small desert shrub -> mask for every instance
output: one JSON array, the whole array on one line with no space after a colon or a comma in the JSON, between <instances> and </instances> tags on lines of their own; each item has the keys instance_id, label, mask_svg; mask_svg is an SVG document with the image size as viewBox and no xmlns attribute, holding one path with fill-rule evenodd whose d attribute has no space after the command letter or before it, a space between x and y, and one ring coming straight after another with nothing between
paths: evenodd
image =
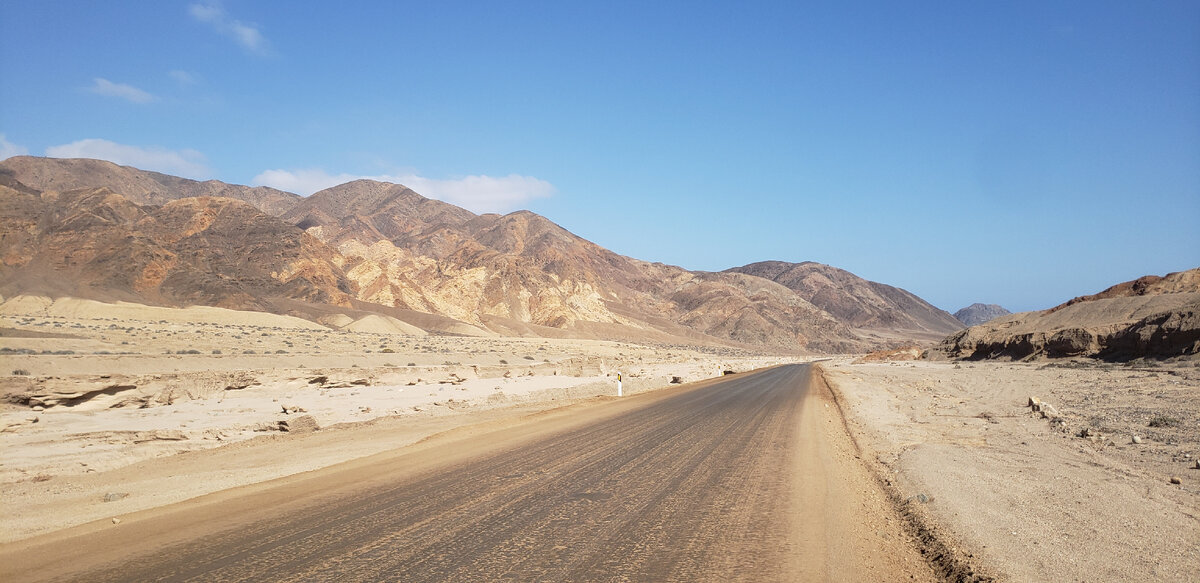
<instances>
[{"instance_id":1,"label":"small desert shrub","mask_svg":"<svg viewBox=\"0 0 1200 583\"><path fill-rule=\"evenodd\" d=\"M395 353L395 350L391 348L385 348L380 351L382 353L387 353L392 354L390 353Z\"/></svg>"},{"instance_id":2,"label":"small desert shrub","mask_svg":"<svg viewBox=\"0 0 1200 583\"><path fill-rule=\"evenodd\" d=\"M1156 415L1148 422L1148 427L1156 428L1173 427L1180 424L1180 420L1176 418L1165 415Z\"/></svg>"},{"instance_id":3,"label":"small desert shrub","mask_svg":"<svg viewBox=\"0 0 1200 583\"><path fill-rule=\"evenodd\" d=\"M31 373L27 370L23 369L16 369L12 371L12 375L17 376L29 376L30 374Z\"/></svg>"},{"instance_id":4,"label":"small desert shrub","mask_svg":"<svg viewBox=\"0 0 1200 583\"><path fill-rule=\"evenodd\" d=\"M177 354L201 354L200 350L194 349L185 349L187 350L182 350L177 352Z\"/></svg>"},{"instance_id":5,"label":"small desert shrub","mask_svg":"<svg viewBox=\"0 0 1200 583\"><path fill-rule=\"evenodd\" d=\"M503 359L500 359L499 362L501 364L505 364L505 365L509 364L507 360Z\"/></svg>"},{"instance_id":6,"label":"small desert shrub","mask_svg":"<svg viewBox=\"0 0 1200 583\"><path fill-rule=\"evenodd\" d=\"M213 351L212 349L212 354L217 355L223 354L222 353L222 351L218 349L214 349Z\"/></svg>"},{"instance_id":7,"label":"small desert shrub","mask_svg":"<svg viewBox=\"0 0 1200 583\"><path fill-rule=\"evenodd\" d=\"M408 362L406 366L411 367L415 367L417 363L413 362Z\"/></svg>"},{"instance_id":8,"label":"small desert shrub","mask_svg":"<svg viewBox=\"0 0 1200 583\"><path fill-rule=\"evenodd\" d=\"M536 359L532 356L527 355L523 357L523 358L531 361Z\"/></svg>"}]
</instances>

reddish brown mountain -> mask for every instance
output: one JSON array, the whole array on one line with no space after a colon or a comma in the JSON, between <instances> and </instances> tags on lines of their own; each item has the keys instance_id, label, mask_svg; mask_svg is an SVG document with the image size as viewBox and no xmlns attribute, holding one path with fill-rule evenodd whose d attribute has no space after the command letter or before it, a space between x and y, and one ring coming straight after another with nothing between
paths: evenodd
<instances>
[{"instance_id":1,"label":"reddish brown mountain","mask_svg":"<svg viewBox=\"0 0 1200 583\"><path fill-rule=\"evenodd\" d=\"M274 298L346 306L357 289L335 264L336 254L297 227L265 214L247 203L227 198L202 197L177 199L160 206L137 204L105 187L39 194L31 190L0 185L0 292L4 295L38 292L98 299L127 300L170 305L207 305L243 309L272 310Z\"/></svg>"},{"instance_id":2,"label":"reddish brown mountain","mask_svg":"<svg viewBox=\"0 0 1200 583\"><path fill-rule=\"evenodd\" d=\"M814 262L790 263L778 261L764 261L726 270L766 278L784 285L846 325L866 331L906 335L913 338L933 339L962 328L962 323L948 313L931 305L912 293L893 286L866 280L844 270Z\"/></svg>"}]
</instances>

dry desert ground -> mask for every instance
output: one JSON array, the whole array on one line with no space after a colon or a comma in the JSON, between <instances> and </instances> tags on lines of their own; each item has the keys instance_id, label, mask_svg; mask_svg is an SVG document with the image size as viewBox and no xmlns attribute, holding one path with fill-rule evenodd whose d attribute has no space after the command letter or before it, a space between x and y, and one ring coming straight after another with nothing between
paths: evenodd
<instances>
[{"instance_id":1,"label":"dry desert ground","mask_svg":"<svg viewBox=\"0 0 1200 583\"><path fill-rule=\"evenodd\" d=\"M4 502L0 542L11 542L96 520L106 520L215 492L334 465L408 445L441 432L500 423L540 411L614 396L618 371L629 394L805 359L729 349L644 345L588 340L399 335L386 321L363 322L358 331L336 331L299 318L208 308L177 309L21 296L0 303L0 375L4 396L0 417L0 489ZM1200 581L1200 367L1193 361L1120 365L1078 361L1028 363L870 362L841 357L819 363L865 461L928 551L947 554L983 575L1011 581ZM1030 398L1050 404L1045 413L1030 408Z\"/></svg>"},{"instance_id":2,"label":"dry desert ground","mask_svg":"<svg viewBox=\"0 0 1200 583\"><path fill-rule=\"evenodd\" d=\"M625 395L796 360L789 357L765 357L731 349L636 345L592 340L410 336L389 332L336 331L300 318L206 307L180 309L19 296L0 304L0 374L4 395L0 418L0 491L5 499L0 542L17 540L77 524L177 502L203 494L324 467L403 446L453 428L505 419L615 393L618 372Z\"/></svg>"}]
</instances>

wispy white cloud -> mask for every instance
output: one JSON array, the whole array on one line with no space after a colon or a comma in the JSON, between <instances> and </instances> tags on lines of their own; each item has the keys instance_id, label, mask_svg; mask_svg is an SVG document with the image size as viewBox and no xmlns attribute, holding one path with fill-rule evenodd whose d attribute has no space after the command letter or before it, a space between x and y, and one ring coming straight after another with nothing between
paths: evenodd
<instances>
[{"instance_id":1,"label":"wispy white cloud","mask_svg":"<svg viewBox=\"0 0 1200 583\"><path fill-rule=\"evenodd\" d=\"M199 80L198 76L190 72L182 70L172 70L168 72L168 76L181 86L189 86L198 84Z\"/></svg>"},{"instance_id":2,"label":"wispy white cloud","mask_svg":"<svg viewBox=\"0 0 1200 583\"><path fill-rule=\"evenodd\" d=\"M22 146L9 142L6 138L5 134L0 133L0 161L15 156L24 155L28 154L28 149Z\"/></svg>"},{"instance_id":3,"label":"wispy white cloud","mask_svg":"<svg viewBox=\"0 0 1200 583\"><path fill-rule=\"evenodd\" d=\"M249 52L262 56L269 54L270 50L269 44L256 25L244 23L230 17L223 7L217 2L209 1L190 4L188 10L189 15L194 19L210 26L217 32L232 39Z\"/></svg>"},{"instance_id":4,"label":"wispy white cloud","mask_svg":"<svg viewBox=\"0 0 1200 583\"><path fill-rule=\"evenodd\" d=\"M475 175L454 179L433 179L412 175L399 178L399 182L426 196L455 204L476 212L505 212L518 209L530 200L552 196L557 191L551 183L534 177L510 174L502 177L495 177L484 175Z\"/></svg>"},{"instance_id":5,"label":"wispy white cloud","mask_svg":"<svg viewBox=\"0 0 1200 583\"><path fill-rule=\"evenodd\" d=\"M121 144L101 139L84 139L72 143L48 147L45 152L46 156L58 158L89 158L105 160L118 164L195 179L206 179L212 177L213 173L202 153L191 149L173 150L157 147L146 148Z\"/></svg>"},{"instance_id":6,"label":"wispy white cloud","mask_svg":"<svg viewBox=\"0 0 1200 583\"><path fill-rule=\"evenodd\" d=\"M266 186L307 196L315 192L364 177L355 175L343 174L333 175L319 169L302 169L291 171L279 169L264 171L253 178L251 182L252 186ZM376 180L387 181L384 176L371 178Z\"/></svg>"},{"instance_id":7,"label":"wispy white cloud","mask_svg":"<svg viewBox=\"0 0 1200 583\"><path fill-rule=\"evenodd\" d=\"M157 97L145 91L130 85L121 83L115 83L103 78L94 78L93 85L88 88L90 92L105 96L123 99L134 103L143 104L155 101Z\"/></svg>"},{"instance_id":8,"label":"wispy white cloud","mask_svg":"<svg viewBox=\"0 0 1200 583\"><path fill-rule=\"evenodd\" d=\"M307 196L317 191L358 179L365 179L402 184L425 196L454 204L478 213L491 212L507 212L519 208L530 200L552 196L557 190L549 182L533 177L512 174L501 177L481 175L450 179L434 179L412 174L404 175L382 175L370 176L346 174L329 174L323 170L310 168L295 170L268 170L253 178L252 184L267 186Z\"/></svg>"}]
</instances>

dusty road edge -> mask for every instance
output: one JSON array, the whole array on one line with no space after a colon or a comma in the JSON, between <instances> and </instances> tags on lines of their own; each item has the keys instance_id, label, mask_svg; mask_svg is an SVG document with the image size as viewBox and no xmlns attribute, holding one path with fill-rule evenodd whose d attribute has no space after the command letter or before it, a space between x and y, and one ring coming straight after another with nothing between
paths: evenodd
<instances>
[{"instance_id":1,"label":"dusty road edge","mask_svg":"<svg viewBox=\"0 0 1200 583\"><path fill-rule=\"evenodd\" d=\"M887 498L895 511L902 519L903 526L917 543L918 549L937 576L946 581L957 583L988 583L1002 579L977 563L972 553L968 552L951 534L937 524L933 517L918 504L908 501L889 477L890 470L869 447L863 445L851 423L862 424L845 403L839 386L829 378L828 371L818 362L813 362L812 367L814 381L820 382L832 397L843 426L861 460Z\"/></svg>"}]
</instances>

